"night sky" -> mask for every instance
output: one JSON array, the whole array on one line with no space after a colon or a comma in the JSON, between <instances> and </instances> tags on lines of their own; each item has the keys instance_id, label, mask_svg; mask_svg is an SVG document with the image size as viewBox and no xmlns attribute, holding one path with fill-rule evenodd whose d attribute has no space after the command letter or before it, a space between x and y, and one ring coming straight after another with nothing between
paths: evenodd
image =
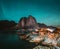
<instances>
[{"instance_id":1,"label":"night sky","mask_svg":"<svg viewBox=\"0 0 60 49\"><path fill-rule=\"evenodd\" d=\"M37 22L44 23L47 25L59 26L60 24L60 0L0 0L0 20L15 20L13 21L18 22L20 18L24 16L28 17L28 15L31 15L35 17L37 21Z\"/></svg>"}]
</instances>

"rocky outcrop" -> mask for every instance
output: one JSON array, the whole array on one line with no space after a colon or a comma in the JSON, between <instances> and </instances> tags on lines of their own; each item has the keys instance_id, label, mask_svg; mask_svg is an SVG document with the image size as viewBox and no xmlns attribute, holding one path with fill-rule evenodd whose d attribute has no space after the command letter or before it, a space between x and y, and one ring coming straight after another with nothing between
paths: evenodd
<instances>
[{"instance_id":1,"label":"rocky outcrop","mask_svg":"<svg viewBox=\"0 0 60 49\"><path fill-rule=\"evenodd\" d=\"M34 49L57 49L55 47L51 46L45 46L39 45L33 48Z\"/></svg>"},{"instance_id":2,"label":"rocky outcrop","mask_svg":"<svg viewBox=\"0 0 60 49\"><path fill-rule=\"evenodd\" d=\"M22 32L19 31L18 34L19 35L19 38L29 41L31 42L31 39L32 39L32 41L34 41L35 44L35 39L38 42L38 40L41 40L41 38L43 38L42 40L45 40L45 38L44 38L45 36L43 36L40 38L40 35L38 34L38 32L40 33L39 31L35 31L36 29L38 30L42 28L43 31L43 30L48 28L49 30L50 31L49 34L51 31L50 30L52 30L53 29L54 32L53 33L55 33L56 30L55 31L56 27L53 27L53 26L48 26L43 23L37 23L36 19L33 16L29 15L28 18L25 17L20 19L19 23L17 25L18 25L18 29L21 30L22 29ZM40 45L33 47L33 49L57 49L54 47L53 46L50 46L50 45L48 46L47 44L45 44L46 46L44 46L40 44ZM29 29L29 33L28 30L23 30L23 29ZM30 30L33 29L33 31ZM41 33L44 33L41 31ZM46 31L46 34L48 31ZM31 38L29 38L30 36ZM32 33L30 34L30 33ZM34 33L36 33L34 34ZM19 29L20 28L20 29ZM35 29L35 30L34 29ZM27 31L27 32L26 32ZM28 32L28 33L27 32ZM55 36L54 36L55 37ZM39 37L39 38L38 37ZM47 38L46 38L47 39ZM42 42L41 42L42 43ZM29 49L29 48L28 48Z\"/></svg>"}]
</instances>

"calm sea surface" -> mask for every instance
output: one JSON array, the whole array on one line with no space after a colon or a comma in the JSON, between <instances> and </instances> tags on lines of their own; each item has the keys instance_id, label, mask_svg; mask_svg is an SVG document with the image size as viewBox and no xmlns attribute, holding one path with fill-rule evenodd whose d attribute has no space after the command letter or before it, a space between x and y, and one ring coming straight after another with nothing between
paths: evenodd
<instances>
[{"instance_id":1,"label":"calm sea surface","mask_svg":"<svg viewBox=\"0 0 60 49\"><path fill-rule=\"evenodd\" d=\"M16 48L17 49L17 48L20 48L20 49L27 49L27 47L30 47L30 49L31 49L32 45L30 45L30 43L24 40L22 40L18 37L18 35L16 34L16 32L14 33L13 32L10 33L10 32L8 32L6 33L6 32L3 32L4 33L0 32L0 47L2 47L2 48L8 48L8 49L10 48L11 49L11 48ZM29 46L30 45L30 46Z\"/></svg>"}]
</instances>

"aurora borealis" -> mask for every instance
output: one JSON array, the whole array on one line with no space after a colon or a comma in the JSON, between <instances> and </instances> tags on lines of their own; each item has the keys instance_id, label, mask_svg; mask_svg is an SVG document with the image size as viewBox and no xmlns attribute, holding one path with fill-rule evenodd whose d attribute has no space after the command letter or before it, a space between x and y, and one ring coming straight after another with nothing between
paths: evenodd
<instances>
[{"instance_id":1,"label":"aurora borealis","mask_svg":"<svg viewBox=\"0 0 60 49\"><path fill-rule=\"evenodd\" d=\"M44 23L47 25L51 25L56 26L60 25L60 0L0 0L0 20L15 20L13 21L18 22L21 17L25 16L28 17L26 16L31 15L35 17L37 21L37 22Z\"/></svg>"}]
</instances>

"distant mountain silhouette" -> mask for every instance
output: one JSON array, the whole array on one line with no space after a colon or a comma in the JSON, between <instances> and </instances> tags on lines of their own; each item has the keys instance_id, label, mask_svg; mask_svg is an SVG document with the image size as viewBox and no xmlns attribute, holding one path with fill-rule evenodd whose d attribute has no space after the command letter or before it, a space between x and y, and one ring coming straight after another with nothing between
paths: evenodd
<instances>
[{"instance_id":1,"label":"distant mountain silhouette","mask_svg":"<svg viewBox=\"0 0 60 49\"><path fill-rule=\"evenodd\" d=\"M35 18L31 15L29 15L27 19L26 27L27 26L35 26L33 25L37 24L37 22Z\"/></svg>"},{"instance_id":2,"label":"distant mountain silhouette","mask_svg":"<svg viewBox=\"0 0 60 49\"><path fill-rule=\"evenodd\" d=\"M17 25L18 30L19 28L22 29L20 28L28 29L26 28L31 28L36 24L37 24L36 20L33 16L29 15L28 18L24 17L22 17Z\"/></svg>"},{"instance_id":3,"label":"distant mountain silhouette","mask_svg":"<svg viewBox=\"0 0 60 49\"><path fill-rule=\"evenodd\" d=\"M51 26L46 26L49 28L55 28L57 27Z\"/></svg>"},{"instance_id":4,"label":"distant mountain silhouette","mask_svg":"<svg viewBox=\"0 0 60 49\"><path fill-rule=\"evenodd\" d=\"M38 24L40 28L45 27L46 27L48 26L43 23L38 23Z\"/></svg>"},{"instance_id":5,"label":"distant mountain silhouette","mask_svg":"<svg viewBox=\"0 0 60 49\"><path fill-rule=\"evenodd\" d=\"M15 21L4 20L0 20L0 30L6 30L13 29L11 28L17 24L18 23L13 22Z\"/></svg>"},{"instance_id":6,"label":"distant mountain silhouette","mask_svg":"<svg viewBox=\"0 0 60 49\"><path fill-rule=\"evenodd\" d=\"M5 20L0 20L0 30L15 30L24 29L28 29L33 28L31 29L35 28L39 28L46 27L53 28L53 26L48 26L43 23L38 23L35 18L31 15L27 16L29 17L24 17L20 18L19 22L17 23L13 21Z\"/></svg>"},{"instance_id":7,"label":"distant mountain silhouette","mask_svg":"<svg viewBox=\"0 0 60 49\"><path fill-rule=\"evenodd\" d=\"M26 28L26 24L27 18L26 17L22 17L19 21L17 25L16 24L17 29L19 29Z\"/></svg>"},{"instance_id":8,"label":"distant mountain silhouette","mask_svg":"<svg viewBox=\"0 0 60 49\"><path fill-rule=\"evenodd\" d=\"M23 29L21 28L26 29L33 28L31 29L36 28L49 27L54 27L52 26L47 26L46 24L42 23L38 23L35 18L31 15L27 16L29 17L22 17L19 22L16 26L18 26L15 28L19 29Z\"/></svg>"}]
</instances>

